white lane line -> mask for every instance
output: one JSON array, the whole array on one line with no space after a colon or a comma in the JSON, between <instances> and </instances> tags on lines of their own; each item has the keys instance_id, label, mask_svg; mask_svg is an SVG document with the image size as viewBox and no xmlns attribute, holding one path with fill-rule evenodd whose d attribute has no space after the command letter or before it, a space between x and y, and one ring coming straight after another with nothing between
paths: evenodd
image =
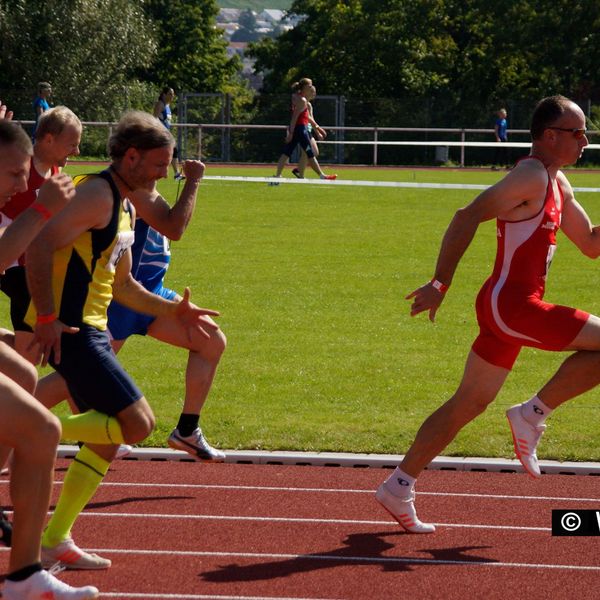
<instances>
[{"instance_id":1,"label":"white lane line","mask_svg":"<svg viewBox=\"0 0 600 600\"><path fill-rule=\"evenodd\" d=\"M511 562L496 561L492 559L457 560L413 557L361 556L330 554L261 553L190 551L126 549L96 548L87 548L88 551L103 554L117 554L159 556L165 555L172 556L207 557L251 559L286 560L312 560L316 561L385 564L455 565L462 566L486 566L512 568L528 568L533 569L587 571L600 572L600 565L581 565Z\"/></svg>"},{"instance_id":2,"label":"white lane line","mask_svg":"<svg viewBox=\"0 0 600 600\"><path fill-rule=\"evenodd\" d=\"M261 516L222 515L190 514L144 513L98 512L84 510L79 516L84 517L147 519L198 521L207 521L211 520L220 521L264 522L271 523L293 523L339 525L360 525L389 526L398 527L397 521L385 520L335 519ZM433 524L439 527L469 529L503 530L512 531L551 532L551 527L544 527L509 525L460 523L448 523L434 522ZM4 510L5 515L12 515L14 511ZM48 511L48 516L52 515L54 511Z\"/></svg>"},{"instance_id":3,"label":"white lane line","mask_svg":"<svg viewBox=\"0 0 600 600\"><path fill-rule=\"evenodd\" d=\"M125 599L129 598L156 599L194 600L333 600L333 599L294 597L277 597L255 596L240 596L218 595L212 594L208 595L186 594L170 594L148 593L120 592L101 592L102 599L108 597Z\"/></svg>"},{"instance_id":4,"label":"white lane line","mask_svg":"<svg viewBox=\"0 0 600 600\"><path fill-rule=\"evenodd\" d=\"M312 518L274 517L228 515L176 514L146 513L121 513L84 511L80 517L109 517L150 519L192 520L208 520L261 522L302 523L308 524L355 525L398 526L397 521L383 520L326 519ZM551 527L540 527L480 524L434 523L436 526L454 528L504 530L546 532L551 532Z\"/></svg>"},{"instance_id":5,"label":"white lane line","mask_svg":"<svg viewBox=\"0 0 600 600\"><path fill-rule=\"evenodd\" d=\"M123 487L130 488L134 487L160 489L158 488L175 489L214 489L252 491L269 491L318 493L374 494L376 490L344 488L320 488L281 486L228 485L224 484L200 484L166 483L115 482L103 482L100 487ZM492 499L530 501L553 501L595 503L600 504L600 497L595 498L577 497L513 495L505 494L496 494L424 491L419 491L416 496L454 497L463 498ZM62 481L55 481L54 485L62 485ZM0 484L9 482L6 480L0 480Z\"/></svg>"}]
</instances>

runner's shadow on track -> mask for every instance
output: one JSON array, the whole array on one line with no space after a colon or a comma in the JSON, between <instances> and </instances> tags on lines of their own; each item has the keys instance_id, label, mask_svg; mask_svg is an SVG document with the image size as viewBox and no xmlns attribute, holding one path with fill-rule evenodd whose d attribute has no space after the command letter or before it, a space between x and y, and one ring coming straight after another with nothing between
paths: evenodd
<instances>
[{"instance_id":1,"label":"runner's shadow on track","mask_svg":"<svg viewBox=\"0 0 600 600\"><path fill-rule=\"evenodd\" d=\"M432 555L432 558L404 557L385 556L384 552L396 546L385 539L394 536L401 536L405 533L388 531L376 533L358 533L347 536L342 547L320 553L300 555L288 559L245 565L230 564L222 566L217 569L198 574L203 580L213 582L251 581L281 578L294 574L341 566L380 565L383 571L401 572L412 571L413 567L425 564L452 564L456 562L496 562L495 560L466 554L467 551L489 548L485 546L471 546L424 550Z\"/></svg>"},{"instance_id":2,"label":"runner's shadow on track","mask_svg":"<svg viewBox=\"0 0 600 600\"><path fill-rule=\"evenodd\" d=\"M177 500L193 500L195 496L154 496L150 497L146 496L136 497L135 497L119 498L121 499L102 502L92 502L86 505L86 509L97 509L137 502L159 502ZM50 509L54 510L56 506L51 506Z\"/></svg>"}]
</instances>

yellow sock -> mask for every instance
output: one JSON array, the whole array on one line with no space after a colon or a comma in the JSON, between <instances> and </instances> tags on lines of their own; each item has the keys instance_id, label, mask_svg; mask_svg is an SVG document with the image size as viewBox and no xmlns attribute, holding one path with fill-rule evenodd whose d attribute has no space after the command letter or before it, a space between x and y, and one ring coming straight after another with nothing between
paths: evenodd
<instances>
[{"instance_id":1,"label":"yellow sock","mask_svg":"<svg viewBox=\"0 0 600 600\"><path fill-rule=\"evenodd\" d=\"M102 481L108 470L110 463L84 445L77 454L67 471L60 496L54 512L42 537L42 545L49 547L55 546L70 536L71 529L78 516L91 499Z\"/></svg>"},{"instance_id":2,"label":"yellow sock","mask_svg":"<svg viewBox=\"0 0 600 600\"><path fill-rule=\"evenodd\" d=\"M62 427L62 439L67 439L89 443L102 444L120 444L124 443L123 434L118 420L103 413L98 412L94 410L90 410L85 413L63 417L59 417Z\"/></svg>"}]
</instances>

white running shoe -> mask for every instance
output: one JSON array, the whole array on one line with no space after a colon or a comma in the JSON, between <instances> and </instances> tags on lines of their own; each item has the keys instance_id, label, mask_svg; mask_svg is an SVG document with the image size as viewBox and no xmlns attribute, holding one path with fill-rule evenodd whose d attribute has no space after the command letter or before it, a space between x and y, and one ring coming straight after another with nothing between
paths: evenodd
<instances>
[{"instance_id":1,"label":"white running shoe","mask_svg":"<svg viewBox=\"0 0 600 600\"><path fill-rule=\"evenodd\" d=\"M168 444L171 448L184 451L190 454L196 460L201 461L224 462L225 458L225 453L211 446L204 437L200 428L196 428L190 436L184 437L180 435L178 429L173 430L168 439Z\"/></svg>"},{"instance_id":2,"label":"white running shoe","mask_svg":"<svg viewBox=\"0 0 600 600\"><path fill-rule=\"evenodd\" d=\"M106 559L95 554L86 552L78 547L75 543L72 538L68 538L55 546L51 547L42 546L41 550L42 566L45 568L49 568L58 563L66 569L73 570L96 570L109 568L112 564L110 559Z\"/></svg>"},{"instance_id":3,"label":"white running shoe","mask_svg":"<svg viewBox=\"0 0 600 600\"><path fill-rule=\"evenodd\" d=\"M376 499L405 530L410 533L433 533L436 527L432 524L423 523L418 519L414 505L415 495L413 491L408 497L400 497L393 494L387 489L384 482L379 487L375 495Z\"/></svg>"},{"instance_id":4,"label":"white running shoe","mask_svg":"<svg viewBox=\"0 0 600 600\"><path fill-rule=\"evenodd\" d=\"M55 577L47 571L42 570L35 573L23 581L15 582L6 580L2 591L2 596L3 600L93 600L99 598L99 592L97 588L93 586L88 586L76 588L68 585Z\"/></svg>"},{"instance_id":5,"label":"white running shoe","mask_svg":"<svg viewBox=\"0 0 600 600\"><path fill-rule=\"evenodd\" d=\"M124 444L120 444L117 451L116 456L115 454L115 459L121 459L126 457L130 455L134 448L130 445Z\"/></svg>"},{"instance_id":6,"label":"white running shoe","mask_svg":"<svg viewBox=\"0 0 600 600\"><path fill-rule=\"evenodd\" d=\"M535 478L541 477L541 473L538 462L536 451L539 441L546 428L546 425L535 426L528 422L522 415L521 403L512 407L505 412L511 429L516 456L520 461L528 474Z\"/></svg>"}]
</instances>

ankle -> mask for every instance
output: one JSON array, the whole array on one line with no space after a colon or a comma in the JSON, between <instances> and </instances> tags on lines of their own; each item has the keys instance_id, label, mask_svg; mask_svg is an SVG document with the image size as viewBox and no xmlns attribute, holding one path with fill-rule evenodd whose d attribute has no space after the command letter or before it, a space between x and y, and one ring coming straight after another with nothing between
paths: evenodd
<instances>
[{"instance_id":1,"label":"ankle","mask_svg":"<svg viewBox=\"0 0 600 600\"><path fill-rule=\"evenodd\" d=\"M395 496L409 496L414 493L414 489L416 478L409 475L398 466L385 481L386 488Z\"/></svg>"},{"instance_id":2,"label":"ankle","mask_svg":"<svg viewBox=\"0 0 600 600\"><path fill-rule=\"evenodd\" d=\"M543 424L548 416L554 411L545 404L538 396L535 396L521 405L521 413L524 419L534 426L539 426Z\"/></svg>"}]
</instances>

